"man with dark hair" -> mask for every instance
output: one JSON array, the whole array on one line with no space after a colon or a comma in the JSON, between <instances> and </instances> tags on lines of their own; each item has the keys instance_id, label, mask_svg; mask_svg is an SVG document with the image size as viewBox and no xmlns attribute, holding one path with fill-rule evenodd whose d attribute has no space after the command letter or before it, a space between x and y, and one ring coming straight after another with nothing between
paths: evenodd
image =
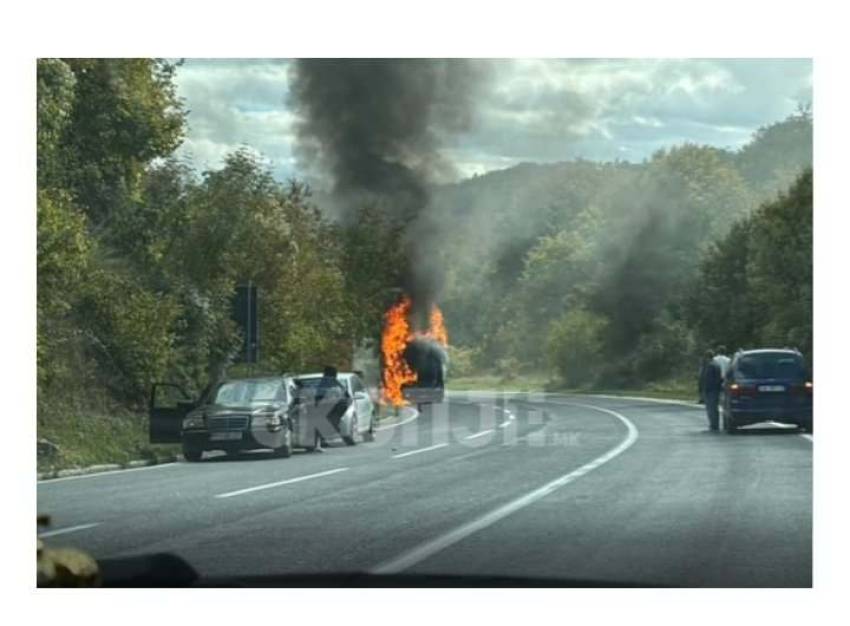
<instances>
[{"instance_id":1,"label":"man with dark hair","mask_svg":"<svg viewBox=\"0 0 850 626\"><path fill-rule=\"evenodd\" d=\"M336 367L328 365L323 368L323 374L316 391L315 398L315 406L321 405L324 416L334 429L339 429L339 423L352 400L345 387L338 379L338 371ZM322 439L326 439L323 434Z\"/></svg>"},{"instance_id":2,"label":"man with dark hair","mask_svg":"<svg viewBox=\"0 0 850 626\"><path fill-rule=\"evenodd\" d=\"M316 404L323 401L325 397L330 395L335 396L343 396L345 391L344 388L337 378L338 372L337 368L333 366L328 365L323 368L323 375L318 385L315 397Z\"/></svg>"},{"instance_id":3,"label":"man with dark hair","mask_svg":"<svg viewBox=\"0 0 850 626\"><path fill-rule=\"evenodd\" d=\"M705 379L707 367L712 361L714 354L712 350L705 350L698 377L698 403L703 404L705 403Z\"/></svg>"},{"instance_id":4,"label":"man with dark hair","mask_svg":"<svg viewBox=\"0 0 850 626\"><path fill-rule=\"evenodd\" d=\"M711 359L705 367L703 381L703 391L710 431L715 431L719 430L719 399L723 384L724 377L722 366L715 359Z\"/></svg>"},{"instance_id":5,"label":"man with dark hair","mask_svg":"<svg viewBox=\"0 0 850 626\"><path fill-rule=\"evenodd\" d=\"M731 360L727 353L726 347L723 345L719 345L715 351L714 362L718 364L721 369L721 373L724 377L729 367Z\"/></svg>"}]
</instances>

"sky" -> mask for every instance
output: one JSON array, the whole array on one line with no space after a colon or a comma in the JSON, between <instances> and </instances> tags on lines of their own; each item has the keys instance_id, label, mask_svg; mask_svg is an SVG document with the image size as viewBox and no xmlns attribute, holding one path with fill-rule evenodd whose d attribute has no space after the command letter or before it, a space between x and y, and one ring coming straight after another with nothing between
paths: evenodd
<instances>
[{"instance_id":1,"label":"sky","mask_svg":"<svg viewBox=\"0 0 850 626\"><path fill-rule=\"evenodd\" d=\"M658 149L687 142L736 149L746 143L757 128L783 119L803 104L812 103L812 61L807 59L544 59L484 60L490 70L486 88L478 94L474 123L468 131L445 139L440 152L454 167L455 180L526 162L550 163L574 159L642 161ZM189 112L187 137L179 152L202 170L218 168L227 154L242 146L258 152L279 180L303 176L294 148L296 118L289 102L290 63L285 60L237 59L186 59L176 74L177 89Z\"/></svg>"}]
</instances>

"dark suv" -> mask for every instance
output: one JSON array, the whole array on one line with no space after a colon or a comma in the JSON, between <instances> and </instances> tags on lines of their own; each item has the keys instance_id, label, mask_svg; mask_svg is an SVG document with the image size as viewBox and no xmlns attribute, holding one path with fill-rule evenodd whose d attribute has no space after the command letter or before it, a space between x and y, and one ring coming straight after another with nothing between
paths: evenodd
<instances>
[{"instance_id":1,"label":"dark suv","mask_svg":"<svg viewBox=\"0 0 850 626\"><path fill-rule=\"evenodd\" d=\"M784 349L741 350L735 354L725 375L722 408L724 427L727 432L733 432L737 427L769 420L796 425L811 433L813 428L812 400L813 386L802 354L798 350Z\"/></svg>"}]
</instances>

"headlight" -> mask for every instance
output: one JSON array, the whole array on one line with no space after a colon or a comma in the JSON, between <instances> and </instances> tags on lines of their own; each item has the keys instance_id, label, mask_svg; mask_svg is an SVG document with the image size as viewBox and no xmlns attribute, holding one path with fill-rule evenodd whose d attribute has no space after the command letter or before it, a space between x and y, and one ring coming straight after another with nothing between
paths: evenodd
<instances>
[{"instance_id":1,"label":"headlight","mask_svg":"<svg viewBox=\"0 0 850 626\"><path fill-rule=\"evenodd\" d=\"M275 413L262 413L257 415L257 417L265 420L265 426L269 429L275 429L281 427L281 419L279 414Z\"/></svg>"},{"instance_id":2,"label":"headlight","mask_svg":"<svg viewBox=\"0 0 850 626\"><path fill-rule=\"evenodd\" d=\"M205 425L205 421L203 415L189 415L182 421L182 427L185 431L186 429L203 428Z\"/></svg>"}]
</instances>

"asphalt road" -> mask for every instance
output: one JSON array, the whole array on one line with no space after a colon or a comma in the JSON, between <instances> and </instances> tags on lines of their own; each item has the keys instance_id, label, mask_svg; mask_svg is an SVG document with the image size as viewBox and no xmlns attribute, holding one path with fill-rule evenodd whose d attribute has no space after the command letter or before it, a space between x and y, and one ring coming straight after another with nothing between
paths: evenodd
<instances>
[{"instance_id":1,"label":"asphalt road","mask_svg":"<svg viewBox=\"0 0 850 626\"><path fill-rule=\"evenodd\" d=\"M78 547L101 559L165 552L184 558L207 581L244 577L365 572L379 574L463 576L472 581L491 576L555 585L577 583L730 587L809 587L812 581L812 438L769 424L753 426L733 436L708 432L700 407L620 398L472 392L451 394L449 402L384 423L376 441L351 447L336 442L323 453L296 452L289 460L251 452L235 459L213 458L200 463L179 463L107 474L38 482L38 510L52 516L53 525L44 538L49 544Z\"/></svg>"}]
</instances>

